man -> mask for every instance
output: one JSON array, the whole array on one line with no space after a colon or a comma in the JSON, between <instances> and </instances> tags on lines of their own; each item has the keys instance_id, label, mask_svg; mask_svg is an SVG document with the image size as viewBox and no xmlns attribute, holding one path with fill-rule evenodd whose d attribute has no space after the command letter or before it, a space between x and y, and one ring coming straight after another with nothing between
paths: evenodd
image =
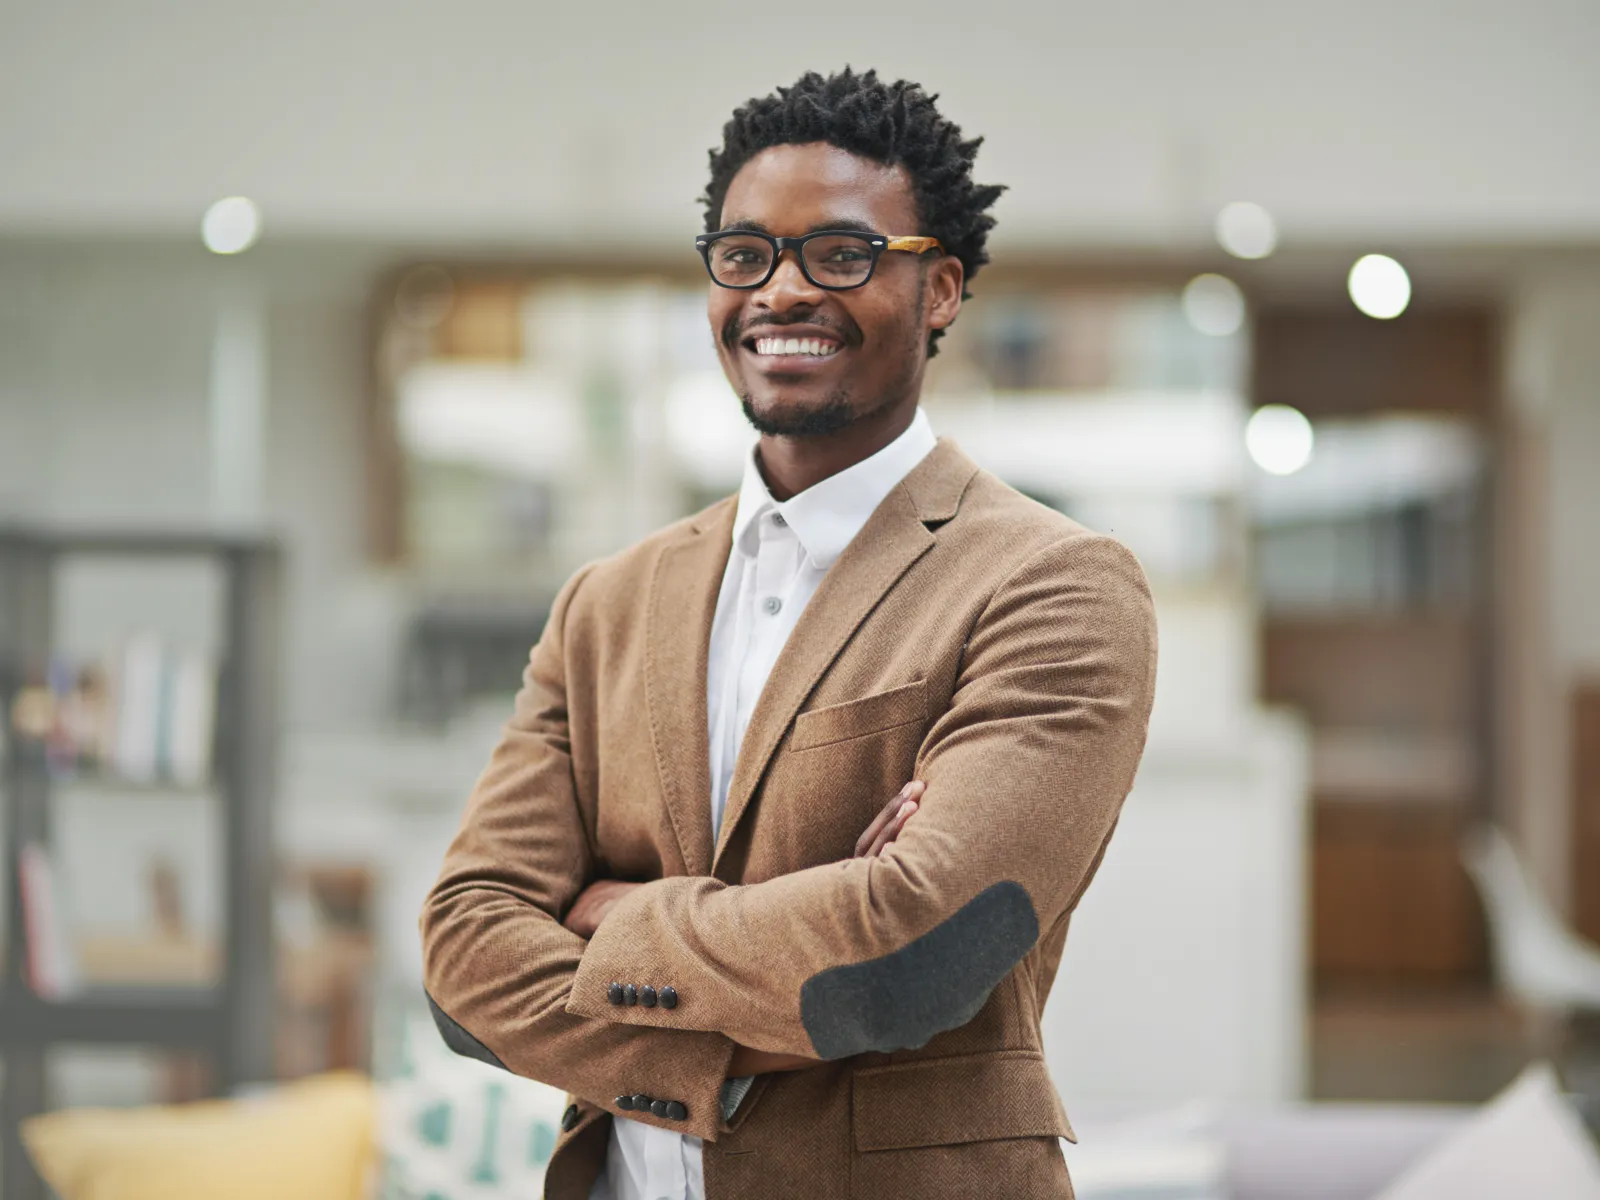
<instances>
[{"instance_id":1,"label":"man","mask_svg":"<svg viewBox=\"0 0 1600 1200\"><path fill-rule=\"evenodd\" d=\"M1073 1136L1043 1061L1039 1023L1073 910L1103 854L1142 751L1154 679L1155 635L1147 588L1128 551L1009 489L932 433L918 403L925 366L983 262L996 188L972 183L975 150L917 85L847 72L800 82L737 109L711 162L706 231L696 242L710 273L708 316L726 374L760 436L739 494L579 572L558 595L503 739L475 791L422 918L427 986L444 1039L458 1050L569 1091L571 1102L546 1180L551 1200L728 1200L735 1197L1070 1197L1059 1138Z\"/></svg>"}]
</instances>

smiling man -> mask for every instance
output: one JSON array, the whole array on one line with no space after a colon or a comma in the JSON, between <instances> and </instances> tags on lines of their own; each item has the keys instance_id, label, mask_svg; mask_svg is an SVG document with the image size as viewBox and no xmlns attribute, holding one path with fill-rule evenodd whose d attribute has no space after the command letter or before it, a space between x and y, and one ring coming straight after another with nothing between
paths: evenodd
<instances>
[{"instance_id":1,"label":"smiling man","mask_svg":"<svg viewBox=\"0 0 1600 1200\"><path fill-rule=\"evenodd\" d=\"M501 742L475 790L422 917L426 985L441 1032L452 1048L570 1093L545 1191L552 1200L732 1200L745 1197L1070 1197L1059 1138L1073 1136L1043 1059L1039 1022L1073 913L1104 852L1142 751L1155 676L1155 631L1144 577L1126 549L1019 495L935 435L918 405L925 368L982 264L997 188L972 182L976 148L917 85L850 73L811 76L737 109L711 159L706 231L694 240L710 274L708 313L725 373L759 435L738 494L578 573L559 594Z\"/></svg>"}]
</instances>

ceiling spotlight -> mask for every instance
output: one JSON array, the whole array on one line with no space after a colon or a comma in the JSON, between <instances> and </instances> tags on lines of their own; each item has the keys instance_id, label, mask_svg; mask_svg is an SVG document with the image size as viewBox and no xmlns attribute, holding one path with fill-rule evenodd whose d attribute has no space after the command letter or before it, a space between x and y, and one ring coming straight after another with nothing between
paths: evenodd
<instances>
[{"instance_id":1,"label":"ceiling spotlight","mask_svg":"<svg viewBox=\"0 0 1600 1200\"><path fill-rule=\"evenodd\" d=\"M1290 475L1304 467L1312 457L1314 438L1312 425L1302 412L1288 405L1270 404L1257 409L1247 422L1245 433L1246 449L1251 459L1263 470L1275 475Z\"/></svg>"},{"instance_id":2,"label":"ceiling spotlight","mask_svg":"<svg viewBox=\"0 0 1600 1200\"><path fill-rule=\"evenodd\" d=\"M218 200L209 207L202 221L202 238L207 248L216 254L227 255L240 253L254 244L260 235L261 225L260 212L255 203L241 195Z\"/></svg>"},{"instance_id":3,"label":"ceiling spotlight","mask_svg":"<svg viewBox=\"0 0 1600 1200\"><path fill-rule=\"evenodd\" d=\"M1197 331L1210 336L1223 337L1236 333L1242 326L1245 314L1245 304L1242 292L1229 278L1215 274L1202 274L1191 280L1182 292L1182 307L1188 321Z\"/></svg>"},{"instance_id":4,"label":"ceiling spotlight","mask_svg":"<svg viewBox=\"0 0 1600 1200\"><path fill-rule=\"evenodd\" d=\"M1215 224L1215 236L1222 248L1233 256L1244 259L1260 259L1269 256L1276 248L1278 237L1276 225L1270 213L1259 204L1246 201L1237 201L1225 205L1218 213Z\"/></svg>"},{"instance_id":5,"label":"ceiling spotlight","mask_svg":"<svg viewBox=\"0 0 1600 1200\"><path fill-rule=\"evenodd\" d=\"M1408 305L1411 295L1411 285L1408 274L1400 263L1386 255L1368 254L1357 260L1349 272L1348 281L1349 294L1358 309L1368 316L1379 319L1391 319L1402 313Z\"/></svg>"}]
</instances>

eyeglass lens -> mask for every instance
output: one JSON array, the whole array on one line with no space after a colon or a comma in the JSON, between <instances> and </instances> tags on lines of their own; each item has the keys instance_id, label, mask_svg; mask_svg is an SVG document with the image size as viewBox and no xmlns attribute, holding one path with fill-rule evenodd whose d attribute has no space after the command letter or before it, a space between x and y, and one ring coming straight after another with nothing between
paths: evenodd
<instances>
[{"instance_id":1,"label":"eyeglass lens","mask_svg":"<svg viewBox=\"0 0 1600 1200\"><path fill-rule=\"evenodd\" d=\"M870 243L863 237L831 234L809 240L802 245L803 263L806 272L819 286L841 288L857 286L866 280L872 271L873 255ZM733 235L711 243L708 259L713 276L719 282L732 287L749 286L763 281L771 269L774 250L772 244L760 237Z\"/></svg>"}]
</instances>

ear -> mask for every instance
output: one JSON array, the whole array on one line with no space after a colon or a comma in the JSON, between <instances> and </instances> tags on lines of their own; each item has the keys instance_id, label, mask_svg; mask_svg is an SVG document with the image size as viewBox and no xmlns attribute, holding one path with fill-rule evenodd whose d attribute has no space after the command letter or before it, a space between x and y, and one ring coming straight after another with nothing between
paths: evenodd
<instances>
[{"instance_id":1,"label":"ear","mask_svg":"<svg viewBox=\"0 0 1600 1200\"><path fill-rule=\"evenodd\" d=\"M928 319L931 329L945 329L953 323L961 308L964 279L964 269L959 259L950 254L942 254L933 260L928 269L926 293L929 306Z\"/></svg>"}]
</instances>

